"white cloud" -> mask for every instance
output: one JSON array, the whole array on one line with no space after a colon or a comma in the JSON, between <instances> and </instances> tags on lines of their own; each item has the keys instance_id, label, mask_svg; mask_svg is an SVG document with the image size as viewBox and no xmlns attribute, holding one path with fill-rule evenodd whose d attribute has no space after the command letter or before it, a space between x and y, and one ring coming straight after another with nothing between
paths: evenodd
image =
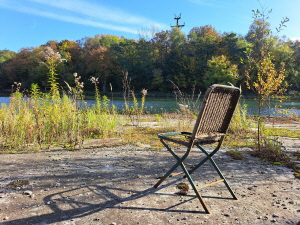
<instances>
[{"instance_id":1,"label":"white cloud","mask_svg":"<svg viewBox=\"0 0 300 225\"><path fill-rule=\"evenodd\" d=\"M131 13L128 13L116 8L112 9L99 4L90 3L86 1L78 0L29 0L29 1L46 5L70 11L77 13L96 19L118 23L124 24L145 25L145 24L149 25L154 24L157 26L162 26L164 25L155 22L147 18L139 16L132 15Z\"/></svg>"},{"instance_id":2,"label":"white cloud","mask_svg":"<svg viewBox=\"0 0 300 225\"><path fill-rule=\"evenodd\" d=\"M23 1L22 5L13 0L0 0L0 7L8 8L12 10L44 17L67 22L83 25L97 27L129 33L137 34L140 27L154 25L161 28L166 26L163 24L157 23L147 18L133 15L123 11L119 9L113 9L97 4L88 3L87 1L77 0L28 0L27 4L31 2L30 7L26 7ZM58 9L60 9L58 13Z\"/></svg>"},{"instance_id":3,"label":"white cloud","mask_svg":"<svg viewBox=\"0 0 300 225\"><path fill-rule=\"evenodd\" d=\"M300 37L293 37L295 38L290 38L290 40L295 41L300 41Z\"/></svg>"}]
</instances>

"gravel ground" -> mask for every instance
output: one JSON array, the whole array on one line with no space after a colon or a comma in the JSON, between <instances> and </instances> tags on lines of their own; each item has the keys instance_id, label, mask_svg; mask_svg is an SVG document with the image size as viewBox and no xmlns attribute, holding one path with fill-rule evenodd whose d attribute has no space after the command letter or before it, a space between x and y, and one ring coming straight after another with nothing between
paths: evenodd
<instances>
[{"instance_id":1,"label":"gravel ground","mask_svg":"<svg viewBox=\"0 0 300 225\"><path fill-rule=\"evenodd\" d=\"M17 154L3 154L0 158L1 167L0 174L0 224L6 225L11 224L106 224L199 224L299 224L300 219L300 180L294 177L292 170L282 167L268 164L249 155L251 149L247 148L240 149L244 154L244 160L234 160L224 154L226 149L220 150L214 158L233 189L237 193L238 200L233 200L223 183L200 190L212 214L206 214L191 189L186 196L177 195L176 185L180 182L188 182L179 176L169 178L158 188L152 188L159 176L163 175L175 162L166 150L156 151L145 148L127 145L118 147L86 149L74 151L58 151ZM210 164L206 163L202 169L194 173L193 178L198 186L219 179ZM299 151L300 145L300 139L285 139L286 151ZM197 150L191 152L191 160L186 163L190 165L196 164L201 156ZM181 148L177 152L183 152Z\"/></svg>"}]
</instances>

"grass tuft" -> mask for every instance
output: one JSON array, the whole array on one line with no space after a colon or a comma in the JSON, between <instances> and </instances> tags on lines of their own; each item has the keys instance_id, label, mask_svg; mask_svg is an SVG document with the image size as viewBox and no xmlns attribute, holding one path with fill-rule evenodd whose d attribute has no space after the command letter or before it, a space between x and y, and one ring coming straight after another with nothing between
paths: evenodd
<instances>
[{"instance_id":1,"label":"grass tuft","mask_svg":"<svg viewBox=\"0 0 300 225\"><path fill-rule=\"evenodd\" d=\"M225 154L236 160L242 160L244 157L243 153L236 149L232 150L225 151L227 152Z\"/></svg>"}]
</instances>

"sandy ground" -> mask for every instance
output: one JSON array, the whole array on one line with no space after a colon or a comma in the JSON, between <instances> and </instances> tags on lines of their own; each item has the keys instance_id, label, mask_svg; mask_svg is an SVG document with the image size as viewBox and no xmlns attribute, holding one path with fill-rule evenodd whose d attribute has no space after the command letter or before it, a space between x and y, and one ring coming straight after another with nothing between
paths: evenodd
<instances>
[{"instance_id":1,"label":"sandy ground","mask_svg":"<svg viewBox=\"0 0 300 225\"><path fill-rule=\"evenodd\" d=\"M175 194L177 190L176 185L180 182L188 182L180 176L168 178L159 188L152 188L159 176L163 175L174 163L172 156L165 150L156 151L134 146L119 146L121 147L86 149L75 151L56 151L36 153L12 154L5 154L0 157L1 168L0 173L0 224L6 225L15 224L116 224L240 224L299 224L300 218L300 179L295 178L291 170L283 167L268 164L249 155L251 149L247 148L240 149L245 155L244 160L234 160L224 154L225 149L220 150L214 158L239 199L233 200L223 183L200 190L212 213L207 215L191 189L186 197ZM203 168L194 173L193 178L198 186L218 179L217 175L210 164L206 163ZM285 138L287 152L299 151L300 145L300 140ZM196 164L202 156L196 149L191 154L191 160L186 163L190 165Z\"/></svg>"}]
</instances>

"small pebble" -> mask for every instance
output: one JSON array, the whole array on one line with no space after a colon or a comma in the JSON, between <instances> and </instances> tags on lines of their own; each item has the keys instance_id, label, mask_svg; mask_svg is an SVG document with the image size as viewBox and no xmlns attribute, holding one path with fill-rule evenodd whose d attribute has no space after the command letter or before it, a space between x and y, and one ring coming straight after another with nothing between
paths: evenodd
<instances>
[{"instance_id":1,"label":"small pebble","mask_svg":"<svg viewBox=\"0 0 300 225\"><path fill-rule=\"evenodd\" d=\"M268 218L269 217L265 216L264 215L263 220L268 220Z\"/></svg>"},{"instance_id":2,"label":"small pebble","mask_svg":"<svg viewBox=\"0 0 300 225\"><path fill-rule=\"evenodd\" d=\"M22 193L30 197L31 198L35 197L34 196L33 192L28 190L26 191L25 191Z\"/></svg>"}]
</instances>

